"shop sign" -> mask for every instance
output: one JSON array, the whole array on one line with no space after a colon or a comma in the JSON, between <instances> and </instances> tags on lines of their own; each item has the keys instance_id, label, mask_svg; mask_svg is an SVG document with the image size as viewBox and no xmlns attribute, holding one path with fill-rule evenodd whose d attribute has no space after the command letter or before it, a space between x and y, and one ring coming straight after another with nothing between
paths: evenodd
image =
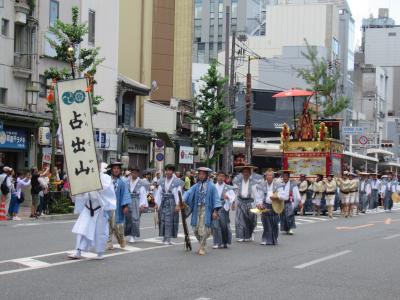
<instances>
[{"instance_id":1,"label":"shop sign","mask_svg":"<svg viewBox=\"0 0 400 300\"><path fill-rule=\"evenodd\" d=\"M131 153L144 154L148 154L148 143L143 141L138 140L130 137L128 147L128 152Z\"/></svg>"},{"instance_id":2,"label":"shop sign","mask_svg":"<svg viewBox=\"0 0 400 300\"><path fill-rule=\"evenodd\" d=\"M61 120L64 152L68 175L71 187L71 195L98 190L102 188L100 180L100 176L98 167L93 130L90 96L86 92L88 85L87 79L80 79L63 81L57 82L57 101L59 108Z\"/></svg>"},{"instance_id":3,"label":"shop sign","mask_svg":"<svg viewBox=\"0 0 400 300\"><path fill-rule=\"evenodd\" d=\"M27 134L25 130L18 128L3 126L3 129L0 130L0 149L13 149L26 150L27 148Z\"/></svg>"},{"instance_id":4,"label":"shop sign","mask_svg":"<svg viewBox=\"0 0 400 300\"><path fill-rule=\"evenodd\" d=\"M96 148L111 151L117 151L117 135L108 133L98 130L95 131L96 144Z\"/></svg>"},{"instance_id":5,"label":"shop sign","mask_svg":"<svg viewBox=\"0 0 400 300\"><path fill-rule=\"evenodd\" d=\"M50 127L39 127L38 140L39 138L39 145L50 145L51 141Z\"/></svg>"},{"instance_id":6,"label":"shop sign","mask_svg":"<svg viewBox=\"0 0 400 300\"><path fill-rule=\"evenodd\" d=\"M180 164L193 164L193 155L194 149L193 147L181 146L180 145L179 163Z\"/></svg>"},{"instance_id":7,"label":"shop sign","mask_svg":"<svg viewBox=\"0 0 400 300\"><path fill-rule=\"evenodd\" d=\"M52 148L50 147L45 147L43 148L42 149L42 164L51 164L51 156Z\"/></svg>"}]
</instances>

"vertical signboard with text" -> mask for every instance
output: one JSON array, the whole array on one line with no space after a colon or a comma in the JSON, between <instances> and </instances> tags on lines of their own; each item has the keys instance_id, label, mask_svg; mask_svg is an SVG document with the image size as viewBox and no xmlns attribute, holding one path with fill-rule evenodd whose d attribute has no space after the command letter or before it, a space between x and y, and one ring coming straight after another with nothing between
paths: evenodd
<instances>
[{"instance_id":1,"label":"vertical signboard with text","mask_svg":"<svg viewBox=\"0 0 400 300\"><path fill-rule=\"evenodd\" d=\"M96 152L96 146L93 135L93 129L91 111L91 103L89 94L85 92L87 89L87 80L83 78L80 79L57 82L57 100L58 104L62 130L64 151L68 175L71 187L71 194L74 195L82 193L102 189L99 173Z\"/></svg>"}]
</instances>

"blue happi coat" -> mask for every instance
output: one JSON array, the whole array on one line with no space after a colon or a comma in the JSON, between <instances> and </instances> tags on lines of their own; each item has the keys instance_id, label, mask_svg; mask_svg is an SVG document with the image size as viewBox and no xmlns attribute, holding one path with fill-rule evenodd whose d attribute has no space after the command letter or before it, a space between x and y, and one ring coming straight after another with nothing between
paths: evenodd
<instances>
[{"instance_id":1,"label":"blue happi coat","mask_svg":"<svg viewBox=\"0 0 400 300\"><path fill-rule=\"evenodd\" d=\"M117 179L117 186L115 190L116 198L117 202L116 203L115 220L116 224L120 224L124 222L124 215L122 209L123 206L128 205L131 203L131 199L130 194L128 187L128 183L120 177L120 178ZM114 182L114 177L113 179L113 184Z\"/></svg>"},{"instance_id":2,"label":"blue happi coat","mask_svg":"<svg viewBox=\"0 0 400 300\"><path fill-rule=\"evenodd\" d=\"M212 221L212 214L213 210L222 206L218 193L216 188L212 182L208 180L207 185L205 199L205 225L210 228ZM193 227L197 225L198 217L198 206L199 198L200 194L201 182L198 182L189 189L184 195L184 200L186 204L190 207L192 212L191 223Z\"/></svg>"}]
</instances>

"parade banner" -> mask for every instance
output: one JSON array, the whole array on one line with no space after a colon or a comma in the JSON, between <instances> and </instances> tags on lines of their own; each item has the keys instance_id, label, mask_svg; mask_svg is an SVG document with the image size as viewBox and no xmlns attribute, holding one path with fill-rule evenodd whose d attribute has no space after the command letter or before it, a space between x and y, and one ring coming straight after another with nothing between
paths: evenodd
<instances>
[{"instance_id":1,"label":"parade banner","mask_svg":"<svg viewBox=\"0 0 400 300\"><path fill-rule=\"evenodd\" d=\"M77 79L57 82L56 94L61 122L64 152L68 176L71 187L71 195L102 189L100 178L96 154L96 145L94 141L90 97L86 92L88 84L86 79Z\"/></svg>"}]
</instances>

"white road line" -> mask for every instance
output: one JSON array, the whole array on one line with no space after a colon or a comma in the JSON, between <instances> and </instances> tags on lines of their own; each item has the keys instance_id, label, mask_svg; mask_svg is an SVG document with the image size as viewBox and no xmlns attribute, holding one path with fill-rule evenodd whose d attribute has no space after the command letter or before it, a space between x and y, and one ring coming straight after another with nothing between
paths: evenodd
<instances>
[{"instance_id":1,"label":"white road line","mask_svg":"<svg viewBox=\"0 0 400 300\"><path fill-rule=\"evenodd\" d=\"M18 263L31 268L40 267L45 267L50 265L51 264L41 261L31 258L21 258L19 259L12 260L12 262Z\"/></svg>"},{"instance_id":2,"label":"white road line","mask_svg":"<svg viewBox=\"0 0 400 300\"><path fill-rule=\"evenodd\" d=\"M56 263L48 264L50 263L41 262L35 266L30 267L11 270L0 272L0 276L10 274L28 271L40 269L53 267L57 266L64 265L90 260L91 258L87 259L75 260L68 260ZM161 245L163 246L158 246L140 249L140 251L131 251L127 250L122 252L117 252L109 254L105 254L105 258L127 254L129 254L133 252L142 252L151 250L164 248L168 247L172 247L168 245ZM21 258L23 259L19 259L9 260L9 262L15 262L22 263L19 261L23 260L30 259L32 258ZM84 257L91 257L96 256L94 253L84 253ZM72 250L68 251L64 251L60 253L71 253L74 251ZM41 255L44 256L48 256L52 254L47 254L45 255Z\"/></svg>"},{"instance_id":3,"label":"white road line","mask_svg":"<svg viewBox=\"0 0 400 300\"><path fill-rule=\"evenodd\" d=\"M315 220L311 220L303 218L297 218L295 219L297 223L297 221L299 221L304 222L302 221L306 222L311 223L316 223L316 221Z\"/></svg>"},{"instance_id":4,"label":"white road line","mask_svg":"<svg viewBox=\"0 0 400 300\"><path fill-rule=\"evenodd\" d=\"M395 234L393 235L384 237L383 239L386 240L394 239L395 238L400 237L400 234Z\"/></svg>"},{"instance_id":5,"label":"white road line","mask_svg":"<svg viewBox=\"0 0 400 300\"><path fill-rule=\"evenodd\" d=\"M67 221L61 221L43 222L35 222L23 223L12 225L13 228L20 227L34 226L45 225L61 224L65 224L72 223L76 222L76 220L69 220Z\"/></svg>"},{"instance_id":6,"label":"white road line","mask_svg":"<svg viewBox=\"0 0 400 300\"><path fill-rule=\"evenodd\" d=\"M307 219L321 221L327 221L328 219L327 218L317 217L313 217L309 216L311 217L307 217Z\"/></svg>"},{"instance_id":7,"label":"white road line","mask_svg":"<svg viewBox=\"0 0 400 300\"><path fill-rule=\"evenodd\" d=\"M299 265L293 267L296 269L302 269L318 263L325 261L341 256L353 252L350 250L347 250L334 254L324 257Z\"/></svg>"}]
</instances>

